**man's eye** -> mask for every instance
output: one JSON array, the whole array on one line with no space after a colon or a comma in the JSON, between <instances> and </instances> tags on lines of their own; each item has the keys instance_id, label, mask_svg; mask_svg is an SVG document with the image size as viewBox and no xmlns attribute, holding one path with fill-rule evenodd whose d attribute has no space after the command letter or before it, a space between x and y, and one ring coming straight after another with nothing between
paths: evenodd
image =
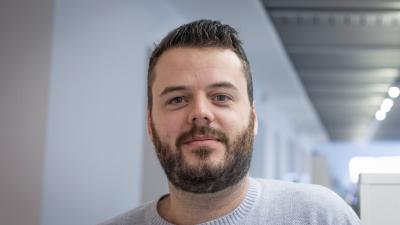
<instances>
[{"instance_id":1,"label":"man's eye","mask_svg":"<svg viewBox=\"0 0 400 225\"><path fill-rule=\"evenodd\" d=\"M175 97L168 101L167 104L173 104L171 105L178 104L185 102L185 98L182 96L178 96L180 97Z\"/></svg>"},{"instance_id":2,"label":"man's eye","mask_svg":"<svg viewBox=\"0 0 400 225\"><path fill-rule=\"evenodd\" d=\"M218 102L226 102L232 99L228 96L226 95L219 94L219 95L214 96L214 100Z\"/></svg>"}]
</instances>

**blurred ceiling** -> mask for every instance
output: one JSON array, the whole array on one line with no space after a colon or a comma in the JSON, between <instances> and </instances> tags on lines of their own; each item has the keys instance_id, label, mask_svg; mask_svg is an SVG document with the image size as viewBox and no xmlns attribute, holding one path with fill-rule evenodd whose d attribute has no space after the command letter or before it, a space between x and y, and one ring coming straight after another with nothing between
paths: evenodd
<instances>
[{"instance_id":1,"label":"blurred ceiling","mask_svg":"<svg viewBox=\"0 0 400 225\"><path fill-rule=\"evenodd\" d=\"M391 1L377 0L373 1L361 0L350 0L346 1L332 0L264 0L263 3L281 39L307 93L330 137L334 141L375 140L373 141L400 140L400 98L394 99L394 105L384 120L378 122L375 118L375 113L379 109L384 98L388 98L387 91L393 85L399 86L400 52L400 1Z\"/></svg>"}]
</instances>

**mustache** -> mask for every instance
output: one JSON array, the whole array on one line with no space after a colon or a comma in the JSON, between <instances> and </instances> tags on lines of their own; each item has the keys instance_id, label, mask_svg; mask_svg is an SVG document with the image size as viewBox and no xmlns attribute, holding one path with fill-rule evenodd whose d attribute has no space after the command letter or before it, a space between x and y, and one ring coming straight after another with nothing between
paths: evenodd
<instances>
[{"instance_id":1,"label":"mustache","mask_svg":"<svg viewBox=\"0 0 400 225\"><path fill-rule=\"evenodd\" d=\"M179 149L184 143L198 135L205 135L214 138L218 140L226 145L228 144L228 139L227 135L223 132L214 128L207 126L200 126L194 125L189 131L185 132L180 135L179 136L176 141L176 147Z\"/></svg>"}]
</instances>

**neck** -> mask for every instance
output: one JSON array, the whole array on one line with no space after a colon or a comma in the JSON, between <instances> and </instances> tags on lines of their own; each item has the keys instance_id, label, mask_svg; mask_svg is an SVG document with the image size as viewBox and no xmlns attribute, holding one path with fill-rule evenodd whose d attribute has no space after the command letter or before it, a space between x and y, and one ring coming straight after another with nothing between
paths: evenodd
<instances>
[{"instance_id":1,"label":"neck","mask_svg":"<svg viewBox=\"0 0 400 225\"><path fill-rule=\"evenodd\" d=\"M188 225L203 223L210 220L223 216L234 210L241 202L245 198L248 186L248 178L246 177L238 183L221 191L214 193L201 194L186 192L178 189L170 183L169 184L170 195L163 199L158 204L158 211L161 216L169 222L175 224L179 225L183 224Z\"/></svg>"}]
</instances>

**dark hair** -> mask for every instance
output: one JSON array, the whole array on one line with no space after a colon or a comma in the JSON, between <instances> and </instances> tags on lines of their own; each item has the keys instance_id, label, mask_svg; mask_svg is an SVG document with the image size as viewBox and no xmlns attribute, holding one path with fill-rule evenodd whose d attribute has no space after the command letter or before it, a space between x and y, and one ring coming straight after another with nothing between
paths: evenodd
<instances>
[{"instance_id":1,"label":"dark hair","mask_svg":"<svg viewBox=\"0 0 400 225\"><path fill-rule=\"evenodd\" d=\"M212 47L232 50L238 56L242 63L243 70L247 83L247 88L250 105L253 101L253 92L252 77L249 62L247 58L241 42L238 37L238 32L230 26L217 21L207 20L198 20L181 26L168 33L155 48L150 58L149 62L147 82L148 111L152 109L152 85L154 81L154 68L158 60L163 53L169 49L180 47L196 47L201 48L208 47Z\"/></svg>"}]
</instances>

